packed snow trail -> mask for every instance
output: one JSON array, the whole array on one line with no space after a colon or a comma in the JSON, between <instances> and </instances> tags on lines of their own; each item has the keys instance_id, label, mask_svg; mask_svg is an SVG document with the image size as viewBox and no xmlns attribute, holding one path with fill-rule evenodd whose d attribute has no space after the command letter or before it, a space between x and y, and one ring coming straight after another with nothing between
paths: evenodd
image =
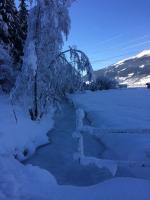
<instances>
[{"instance_id":1,"label":"packed snow trail","mask_svg":"<svg viewBox=\"0 0 150 200\"><path fill-rule=\"evenodd\" d=\"M77 140L72 137L72 133L76 130L76 116L75 109L70 105L65 102L62 106L62 110L56 113L55 120L55 125L54 130L49 133L50 144L44 147L38 149L36 153L29 159L24 163L39 166L51 172L55 177L58 183L64 185L69 185L84 186L96 184L111 177L110 173L105 169L100 169L93 165L89 166L83 166L79 164L80 163L72 158L77 151ZM96 145L98 152L103 151L103 147ZM91 145L91 149L93 149L94 141ZM90 148L89 144L87 148Z\"/></svg>"}]
</instances>

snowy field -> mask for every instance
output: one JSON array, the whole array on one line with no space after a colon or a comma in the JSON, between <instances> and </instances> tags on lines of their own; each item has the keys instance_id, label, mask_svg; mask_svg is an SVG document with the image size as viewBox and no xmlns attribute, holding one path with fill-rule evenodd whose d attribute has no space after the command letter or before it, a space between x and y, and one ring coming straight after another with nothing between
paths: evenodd
<instances>
[{"instance_id":1,"label":"snowy field","mask_svg":"<svg viewBox=\"0 0 150 200\"><path fill-rule=\"evenodd\" d=\"M83 131L85 136L90 134L97 139L103 148L103 152L97 157L108 160L114 160L119 165L116 174L118 176L129 176L133 177L140 178L150 179L150 138L150 105L148 99L150 99L150 91L147 89L126 89L124 90L114 90L98 92L90 92L88 91L83 94L77 94L72 96L71 98L74 103L76 107L81 108L87 113L87 117L90 124L90 126L85 127ZM141 167L142 164L148 167ZM134 166L130 167L131 162ZM85 151L87 148L85 142ZM124 167L123 161L126 165Z\"/></svg>"},{"instance_id":2,"label":"snowy field","mask_svg":"<svg viewBox=\"0 0 150 200\"><path fill-rule=\"evenodd\" d=\"M66 186L60 186L57 182L55 177L51 173L44 169L44 163L40 165L42 168L30 164L24 165L14 158L14 156L21 161L27 157L34 154L36 147L48 143L47 131L53 128L52 112L40 122L31 122L19 107L12 107L7 96L0 96L0 159L0 200L65 200L79 200L83 199L90 200L134 200L150 200L150 172L148 164L150 163L150 136L149 132L150 126L150 107L148 99L150 98L150 91L145 89L131 89L127 90L114 90L98 92L88 92L72 95L71 98L76 108L82 108L87 114L85 122L85 128L88 127L83 132L86 143L87 155L97 159L111 160L118 165L117 161L127 161L127 164L123 165L117 167L117 171L114 177L94 185L88 187ZM64 123L57 132L62 132L62 136L67 140L67 136L64 135L62 128L67 126L67 118L60 118L57 124ZM66 140L62 146L62 150L66 142L69 151L71 153L76 150L70 150L71 146ZM18 122L16 123L13 112L13 108L16 112ZM103 150L99 156L96 151L99 148ZM136 161L139 165L134 166L129 162ZM125 130L130 132L115 132L115 130ZM99 141L95 147L94 136ZM71 130L67 129L67 134L73 134ZM59 156L54 158L58 159L61 166L61 160ZM57 141L62 141L57 134ZM103 143L103 148L97 146ZM65 154L67 162L69 156ZM62 165L66 164L62 160ZM72 116L70 120L75 119ZM52 150L53 146L48 148Z\"/></svg>"},{"instance_id":3,"label":"snowy field","mask_svg":"<svg viewBox=\"0 0 150 200\"><path fill-rule=\"evenodd\" d=\"M92 126L102 128L107 128L111 129L115 128L126 129L150 129L150 105L149 101L150 97L150 90L144 89L125 89L123 90L114 90L97 92L93 92L87 91L86 93L82 94L77 94L73 96L73 100L77 107L81 107L88 113L88 117L92 123Z\"/></svg>"}]
</instances>

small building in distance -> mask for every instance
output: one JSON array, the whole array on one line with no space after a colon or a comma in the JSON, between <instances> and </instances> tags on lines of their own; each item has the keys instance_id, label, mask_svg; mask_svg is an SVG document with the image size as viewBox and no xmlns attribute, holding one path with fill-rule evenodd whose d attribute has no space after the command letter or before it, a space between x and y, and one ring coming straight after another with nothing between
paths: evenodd
<instances>
[{"instance_id":1,"label":"small building in distance","mask_svg":"<svg viewBox=\"0 0 150 200\"><path fill-rule=\"evenodd\" d=\"M146 84L148 89L150 89L150 82L149 82L147 83Z\"/></svg>"}]
</instances>

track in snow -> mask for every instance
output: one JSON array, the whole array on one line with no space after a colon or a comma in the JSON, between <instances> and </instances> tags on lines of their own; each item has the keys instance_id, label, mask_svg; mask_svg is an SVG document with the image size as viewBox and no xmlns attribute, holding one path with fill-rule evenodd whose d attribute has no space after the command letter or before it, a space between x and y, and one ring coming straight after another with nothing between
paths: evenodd
<instances>
[{"instance_id":1,"label":"track in snow","mask_svg":"<svg viewBox=\"0 0 150 200\"><path fill-rule=\"evenodd\" d=\"M62 111L56 114L55 119L55 126L53 131L49 132L49 138L51 143L48 145L37 150L37 152L29 159L24 164L31 164L45 169L49 171L54 175L58 183L63 185L67 185L86 186L96 184L111 177L111 174L105 169L100 169L93 165L89 166L82 166L76 161L73 158L74 153L77 152L77 141L72 137L72 133L75 131L76 125L76 120L75 109L70 105L65 102L62 106ZM97 144L97 141L92 140L91 144L87 142L87 155L89 151L93 149L93 144L95 149L93 153L97 153L99 156L103 151L103 146ZM88 137L87 140L88 142Z\"/></svg>"}]
</instances>

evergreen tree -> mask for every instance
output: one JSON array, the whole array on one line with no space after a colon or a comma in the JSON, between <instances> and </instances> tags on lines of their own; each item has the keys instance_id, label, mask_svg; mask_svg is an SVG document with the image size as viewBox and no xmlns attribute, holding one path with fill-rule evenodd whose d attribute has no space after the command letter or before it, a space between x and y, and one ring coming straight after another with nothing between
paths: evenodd
<instances>
[{"instance_id":1,"label":"evergreen tree","mask_svg":"<svg viewBox=\"0 0 150 200\"><path fill-rule=\"evenodd\" d=\"M18 15L19 21L19 31L22 43L22 46L20 50L21 51L20 54L23 55L23 49L24 45L27 35L27 30L28 26L27 24L28 12L27 7L26 0L20 0L19 9Z\"/></svg>"},{"instance_id":2,"label":"evergreen tree","mask_svg":"<svg viewBox=\"0 0 150 200\"><path fill-rule=\"evenodd\" d=\"M1 42L4 42L5 44L9 44L11 47L13 44L12 45L13 35L15 35L16 31L15 20L16 22L15 18L16 18L17 11L15 7L14 1L12 0L1 0L0 7L0 36Z\"/></svg>"},{"instance_id":3,"label":"evergreen tree","mask_svg":"<svg viewBox=\"0 0 150 200\"><path fill-rule=\"evenodd\" d=\"M13 57L15 63L19 61L19 56L20 58L19 51L21 47L21 41L19 37L19 30L18 32L19 23L16 6L15 5L14 0L1 0L0 5L0 42L5 44L9 46L10 48L10 52Z\"/></svg>"}]
</instances>

